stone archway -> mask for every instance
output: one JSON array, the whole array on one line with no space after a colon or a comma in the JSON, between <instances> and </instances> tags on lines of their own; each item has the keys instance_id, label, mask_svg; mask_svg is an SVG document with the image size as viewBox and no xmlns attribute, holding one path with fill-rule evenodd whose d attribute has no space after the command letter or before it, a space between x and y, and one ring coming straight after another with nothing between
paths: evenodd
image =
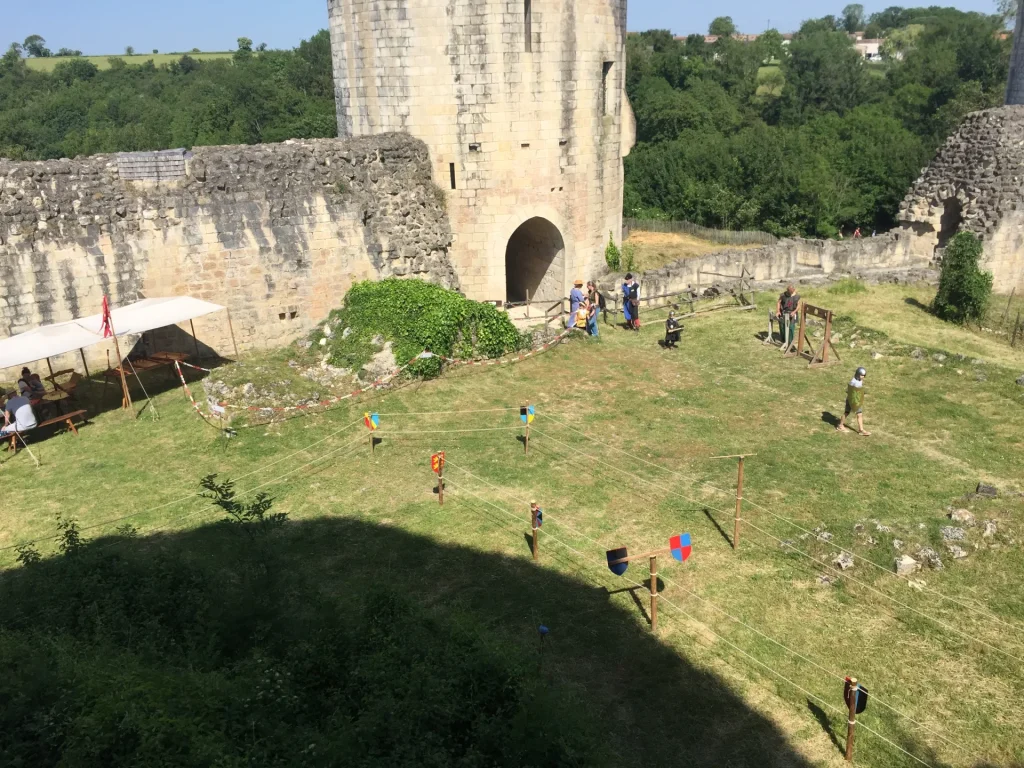
<instances>
[{"instance_id":1,"label":"stone archway","mask_svg":"<svg viewBox=\"0 0 1024 768\"><path fill-rule=\"evenodd\" d=\"M963 219L963 206L958 196L949 196L943 202L943 211L941 215L937 243L937 248L944 248L950 239L957 234Z\"/></svg>"},{"instance_id":2,"label":"stone archway","mask_svg":"<svg viewBox=\"0 0 1024 768\"><path fill-rule=\"evenodd\" d=\"M556 301L563 297L565 278L566 246L559 228L545 218L534 217L521 224L513 233L507 242L505 255L506 297L507 302L525 302L528 294L531 301Z\"/></svg>"}]
</instances>

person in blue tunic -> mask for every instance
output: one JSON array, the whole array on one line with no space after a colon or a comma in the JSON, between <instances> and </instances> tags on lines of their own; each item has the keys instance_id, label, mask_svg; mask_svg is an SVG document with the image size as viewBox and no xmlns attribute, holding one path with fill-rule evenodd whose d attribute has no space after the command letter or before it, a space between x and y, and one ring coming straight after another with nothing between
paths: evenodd
<instances>
[{"instance_id":1,"label":"person in blue tunic","mask_svg":"<svg viewBox=\"0 0 1024 768\"><path fill-rule=\"evenodd\" d=\"M639 331L640 326L639 317L639 296L640 286L631 273L627 273L625 282L623 285L623 308L625 320L628 327L635 331Z\"/></svg>"},{"instance_id":2,"label":"person in blue tunic","mask_svg":"<svg viewBox=\"0 0 1024 768\"><path fill-rule=\"evenodd\" d=\"M582 291L583 283L582 279L575 279L574 286L569 295L570 301L570 308L569 317L566 324L567 328L572 328L576 327L577 321L577 314L581 305L585 298Z\"/></svg>"}]
</instances>

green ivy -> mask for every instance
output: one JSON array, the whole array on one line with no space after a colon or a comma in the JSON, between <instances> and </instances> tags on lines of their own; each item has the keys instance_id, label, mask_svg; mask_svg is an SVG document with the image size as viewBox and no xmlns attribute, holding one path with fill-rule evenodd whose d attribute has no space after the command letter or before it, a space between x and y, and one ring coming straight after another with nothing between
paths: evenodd
<instances>
[{"instance_id":1,"label":"green ivy","mask_svg":"<svg viewBox=\"0 0 1024 768\"><path fill-rule=\"evenodd\" d=\"M470 300L458 293L420 280L390 278L382 281L366 281L354 285L346 295L343 308L332 312L327 321L333 330L327 344L332 365L358 368L365 364L377 349L370 341L377 335L393 342L396 360L403 364L426 349L444 357L463 358L478 356L493 358L528 347L531 337L518 331L505 313L491 305ZM431 377L440 374L441 364L437 359L418 360L410 369L415 376ZM323 337L322 328L314 332L310 339L317 345ZM342 338L345 328L351 329L348 338Z\"/></svg>"}]
</instances>

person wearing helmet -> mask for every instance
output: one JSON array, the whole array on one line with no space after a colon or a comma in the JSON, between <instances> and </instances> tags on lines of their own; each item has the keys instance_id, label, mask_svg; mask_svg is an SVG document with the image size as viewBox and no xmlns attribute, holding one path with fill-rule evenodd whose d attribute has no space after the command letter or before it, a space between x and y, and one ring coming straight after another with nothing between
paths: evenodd
<instances>
[{"instance_id":1,"label":"person wearing helmet","mask_svg":"<svg viewBox=\"0 0 1024 768\"><path fill-rule=\"evenodd\" d=\"M667 349L677 349L676 345L679 343L682 326L677 319L674 309L669 314L666 324L666 331L663 346Z\"/></svg>"},{"instance_id":2,"label":"person wearing helmet","mask_svg":"<svg viewBox=\"0 0 1024 768\"><path fill-rule=\"evenodd\" d=\"M837 430L844 433L849 431L845 423L852 412L856 414L858 426L858 433L862 436L869 436L871 432L865 431L863 421L864 383L867 371L863 367L859 367L855 372L854 378L848 384L844 415L840 420Z\"/></svg>"}]
</instances>

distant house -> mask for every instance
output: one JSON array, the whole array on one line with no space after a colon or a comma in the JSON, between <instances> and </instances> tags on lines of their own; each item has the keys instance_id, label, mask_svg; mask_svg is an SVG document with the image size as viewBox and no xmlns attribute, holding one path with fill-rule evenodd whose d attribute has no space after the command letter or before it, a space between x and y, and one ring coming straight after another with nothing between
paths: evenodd
<instances>
[{"instance_id":1,"label":"distant house","mask_svg":"<svg viewBox=\"0 0 1024 768\"><path fill-rule=\"evenodd\" d=\"M864 59L871 61L882 61L881 49L882 39L860 39L855 42L855 47Z\"/></svg>"}]
</instances>

